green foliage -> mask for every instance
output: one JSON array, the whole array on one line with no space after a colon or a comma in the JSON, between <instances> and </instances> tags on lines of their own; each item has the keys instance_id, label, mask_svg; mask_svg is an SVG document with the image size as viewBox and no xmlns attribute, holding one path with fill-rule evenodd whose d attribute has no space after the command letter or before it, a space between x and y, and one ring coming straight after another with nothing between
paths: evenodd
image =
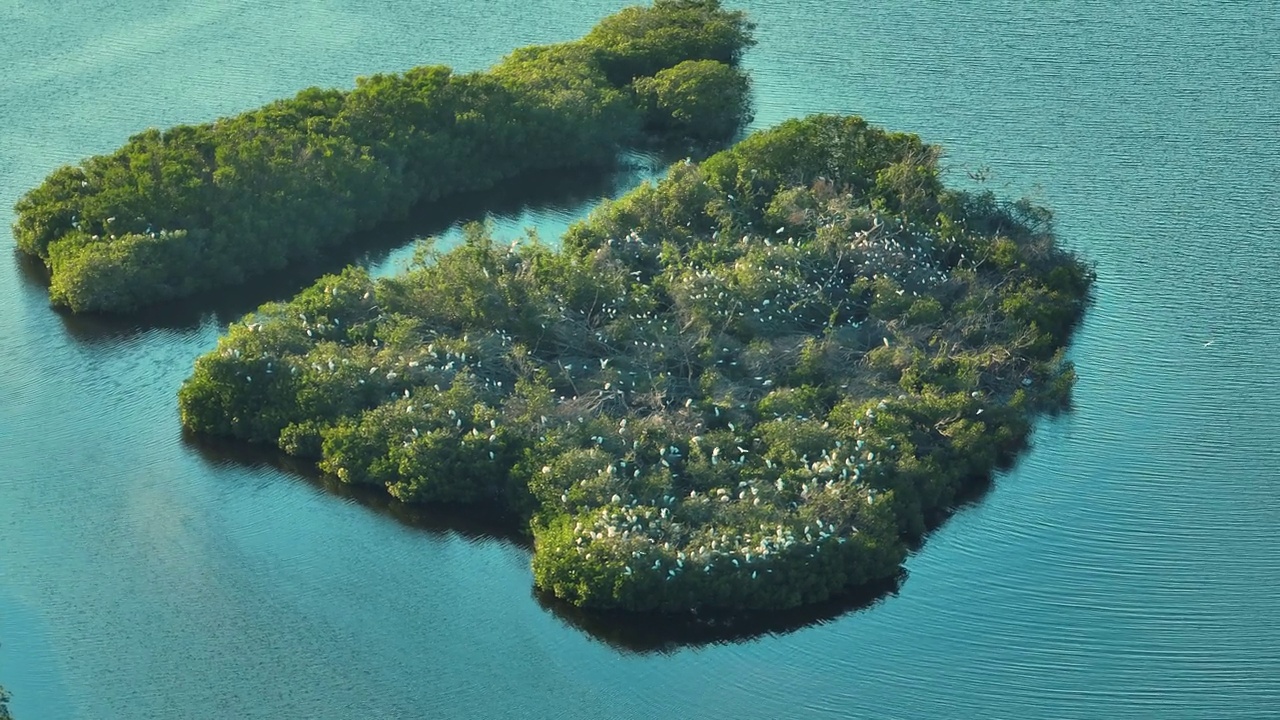
<instances>
[{"instance_id":1,"label":"green foliage","mask_svg":"<svg viewBox=\"0 0 1280 720\"><path fill-rule=\"evenodd\" d=\"M258 109L210 123L141 132L116 151L59 169L17 202L14 231L19 249L44 261L52 273L50 300L75 311L121 312L245 280L342 244L357 231L404 216L414 204L469 190L482 190L521 173L612 162L621 146L684 139L727 141L750 118L749 83L735 64L751 42L750 27L741 13L724 11L715 2L658 1L654 6L629 8L603 22L581 41L516 50L488 72L457 74L443 65L360 78L352 91L309 89Z\"/></svg>"},{"instance_id":2,"label":"green foliage","mask_svg":"<svg viewBox=\"0 0 1280 720\"><path fill-rule=\"evenodd\" d=\"M942 321L944 310L942 304L936 297L924 297L912 301L904 315L904 320L910 324L917 325L932 326Z\"/></svg>"},{"instance_id":3,"label":"green foliage","mask_svg":"<svg viewBox=\"0 0 1280 720\"><path fill-rule=\"evenodd\" d=\"M712 60L684 61L673 68L663 70L651 77L638 78L634 83L635 91L646 111L646 126L658 132L680 134L690 137L713 140L730 136L751 116L749 78L731 66Z\"/></svg>"},{"instance_id":4,"label":"green foliage","mask_svg":"<svg viewBox=\"0 0 1280 720\"><path fill-rule=\"evenodd\" d=\"M786 190L809 188L821 195L849 196L855 207L881 210L901 206L897 184L884 177L884 172L913 158L912 163L936 162L936 152L928 151L917 136L883 131L854 116L821 115L802 120L789 120L767 133L753 134L728 152L718 154L703 165L707 182L722 193L724 202L715 209L721 217L732 221L731 227L741 232L760 225L775 196Z\"/></svg>"},{"instance_id":5,"label":"green foliage","mask_svg":"<svg viewBox=\"0 0 1280 720\"><path fill-rule=\"evenodd\" d=\"M603 20L583 39L583 43L596 54L604 71L615 85L623 85L635 79L652 76L673 65L669 60L674 57L690 60L711 60L735 66L746 49L754 45L753 26L742 11L725 12L718 0L656 0L651 8L637 7L627 8Z\"/></svg>"},{"instance_id":6,"label":"green foliage","mask_svg":"<svg viewBox=\"0 0 1280 720\"><path fill-rule=\"evenodd\" d=\"M381 487L400 501L477 504L527 520L535 545L533 568L537 585L579 605L633 610L778 609L819 602L899 572L909 542L938 521L1024 443L1035 412L1064 407L1075 373L1061 352L1088 299L1092 270L1056 245L1037 211L984 196L968 197L896 173L921 163L920 139L877 129L856 118L815 116L760 133L702 163L677 163L665 179L606 203L569 231L559 252L536 240L510 245L471 225L461 246L443 254L421 247L414 267L399 277L374 282L360 269L325 278L286 304L268 304L232 327L214 351L200 359L178 395L184 424L193 430L277 444L346 482Z\"/></svg>"}]
</instances>

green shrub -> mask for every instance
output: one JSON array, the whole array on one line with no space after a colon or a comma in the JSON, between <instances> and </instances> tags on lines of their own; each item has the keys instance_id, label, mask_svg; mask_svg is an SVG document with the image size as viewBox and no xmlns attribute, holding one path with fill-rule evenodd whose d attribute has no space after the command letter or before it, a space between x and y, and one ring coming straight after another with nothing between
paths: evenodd
<instances>
[{"instance_id":1,"label":"green shrub","mask_svg":"<svg viewBox=\"0 0 1280 720\"><path fill-rule=\"evenodd\" d=\"M637 78L648 77L674 65L669 59L677 57L686 60L711 60L735 66L744 51L754 44L752 33L754 26L741 11L725 12L718 0L656 0L651 8L635 7L627 8L601 21L583 40L583 44L595 53L601 66L613 84L622 86Z\"/></svg>"},{"instance_id":2,"label":"green shrub","mask_svg":"<svg viewBox=\"0 0 1280 720\"><path fill-rule=\"evenodd\" d=\"M717 139L730 136L742 126L744 118L750 119L750 84L747 77L726 64L711 60L687 61L649 77L639 78L634 83L635 90L646 112L646 126L658 132L678 134L701 139Z\"/></svg>"}]
</instances>

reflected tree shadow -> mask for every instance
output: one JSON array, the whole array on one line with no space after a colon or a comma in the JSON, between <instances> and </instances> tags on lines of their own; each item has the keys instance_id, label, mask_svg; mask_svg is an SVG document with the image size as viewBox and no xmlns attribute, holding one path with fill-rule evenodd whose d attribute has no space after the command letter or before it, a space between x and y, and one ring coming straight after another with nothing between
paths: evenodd
<instances>
[{"instance_id":1,"label":"reflected tree shadow","mask_svg":"<svg viewBox=\"0 0 1280 720\"><path fill-rule=\"evenodd\" d=\"M242 469L272 469L333 495L350 501L407 526L436 535L451 534L474 540L498 539L532 551L531 540L520 530L523 526L520 518L473 506L419 505L401 503L382 490L371 487L349 485L321 472L312 462L290 456L271 446L249 444L236 440L199 435L183 429L182 442L212 468L233 466Z\"/></svg>"},{"instance_id":2,"label":"reflected tree shadow","mask_svg":"<svg viewBox=\"0 0 1280 720\"><path fill-rule=\"evenodd\" d=\"M23 283L29 287L36 288L47 291L51 280L50 274L44 263L37 258L21 251L15 246L12 253L14 260L19 272L19 276Z\"/></svg>"},{"instance_id":3,"label":"reflected tree shadow","mask_svg":"<svg viewBox=\"0 0 1280 720\"><path fill-rule=\"evenodd\" d=\"M668 614L641 614L584 610L537 589L532 593L539 605L564 623L621 652L640 655L651 654L668 654L709 645L738 643L768 636L783 635L834 621L850 613L867 609L896 594L907 575L904 569L898 576L880 583L862 587L844 596L825 603L789 610L730 614L708 613Z\"/></svg>"},{"instance_id":4,"label":"reflected tree shadow","mask_svg":"<svg viewBox=\"0 0 1280 720\"><path fill-rule=\"evenodd\" d=\"M226 325L266 302L290 298L325 274L336 272L353 263L368 268L384 263L392 253L421 238L443 234L451 228L472 221L517 217L526 212L557 212L576 217L606 197L615 196L645 180L659 176L672 158L664 154L628 153L607 166L532 173L501 182L488 190L463 193L416 207L405 219L377 226L354 236L339 248L281 270L262 275L235 286L221 288L151 307L130 315L77 314L55 308L70 338L87 345L110 342L151 330L193 331L207 324ZM41 261L15 252L23 283L47 292L50 275Z\"/></svg>"}]
</instances>

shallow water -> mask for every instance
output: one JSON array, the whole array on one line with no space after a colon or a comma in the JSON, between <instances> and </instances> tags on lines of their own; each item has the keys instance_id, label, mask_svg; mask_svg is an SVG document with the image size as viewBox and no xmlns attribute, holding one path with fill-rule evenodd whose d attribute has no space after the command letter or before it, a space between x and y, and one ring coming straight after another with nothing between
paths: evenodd
<instances>
[{"instance_id":1,"label":"shallow water","mask_svg":"<svg viewBox=\"0 0 1280 720\"><path fill-rule=\"evenodd\" d=\"M752 51L761 126L813 111L853 112L947 145L955 177L988 165L997 191L1033 194L1057 210L1061 238L1097 262L1098 299L1071 352L1080 372L1073 413L1041 424L1032 450L978 503L962 511L911 558L902 588L871 607L733 642L679 644L663 633L596 635L533 597L527 550L480 524L380 509L333 492L270 461L182 438L173 393L228 321L256 301L294 291L297 278L253 293L135 323L68 320L48 309L44 290L7 259L0 267L0 673L19 719L473 717L1270 718L1280 707L1280 555L1273 538L1280 519L1280 283L1273 282L1280 255L1280 15L1267 2L956 2L763 0L746 4L760 24L760 46ZM135 130L233 113L312 84L348 86L355 75L438 61L478 69L517 45L574 38L622 2L156 1L0 2L0 205L5 209L56 165L113 148ZM604 177L570 178L539 194L513 188L495 222L508 237L531 225L547 237L644 174L643 167ZM409 234L399 230L372 240L361 260L386 273L403 261ZM449 207L421 221L424 233L447 227ZM0 254L9 257L13 239L0 232Z\"/></svg>"}]
</instances>

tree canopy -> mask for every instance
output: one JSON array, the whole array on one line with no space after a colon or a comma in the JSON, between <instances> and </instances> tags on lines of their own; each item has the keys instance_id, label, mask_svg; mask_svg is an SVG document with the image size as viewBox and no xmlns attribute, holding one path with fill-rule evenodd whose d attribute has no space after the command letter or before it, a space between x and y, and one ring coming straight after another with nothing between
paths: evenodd
<instances>
[{"instance_id":1,"label":"tree canopy","mask_svg":"<svg viewBox=\"0 0 1280 720\"><path fill-rule=\"evenodd\" d=\"M14 231L19 249L44 261L51 272L50 300L75 311L127 312L154 303L244 281L341 244L359 230L404 216L414 204L469 190L484 190L501 180L531 171L609 163L622 146L687 137L725 142L749 119L749 82L736 63L751 41L751 25L742 13L726 11L715 0L658 0L653 6L629 8L604 20L581 41L518 49L488 71L459 74L444 66L423 66L401 73L360 78L350 91L311 88L258 109L204 124L141 132L116 151L60 168L17 202Z\"/></svg>"},{"instance_id":2,"label":"tree canopy","mask_svg":"<svg viewBox=\"0 0 1280 720\"><path fill-rule=\"evenodd\" d=\"M214 351L200 358L179 394L182 421L193 431L276 445L348 483L378 487L404 502L478 504L525 523L534 540L536 585L580 606L646 611L778 609L817 603L898 572L908 546L1022 445L1035 415L1065 403L1075 374L1062 351L1087 303L1093 271L1054 241L1048 210L945 188L939 179L939 150L913 135L884 131L857 118L822 115L782 123L700 163L677 163L665 178L603 205L568 232L557 250L532 237L523 243L498 242L483 226L471 226L463 245L445 254L422 247L416 265L401 276L375 281L359 268L324 278L289 302L268 304L231 326Z\"/></svg>"}]
</instances>

